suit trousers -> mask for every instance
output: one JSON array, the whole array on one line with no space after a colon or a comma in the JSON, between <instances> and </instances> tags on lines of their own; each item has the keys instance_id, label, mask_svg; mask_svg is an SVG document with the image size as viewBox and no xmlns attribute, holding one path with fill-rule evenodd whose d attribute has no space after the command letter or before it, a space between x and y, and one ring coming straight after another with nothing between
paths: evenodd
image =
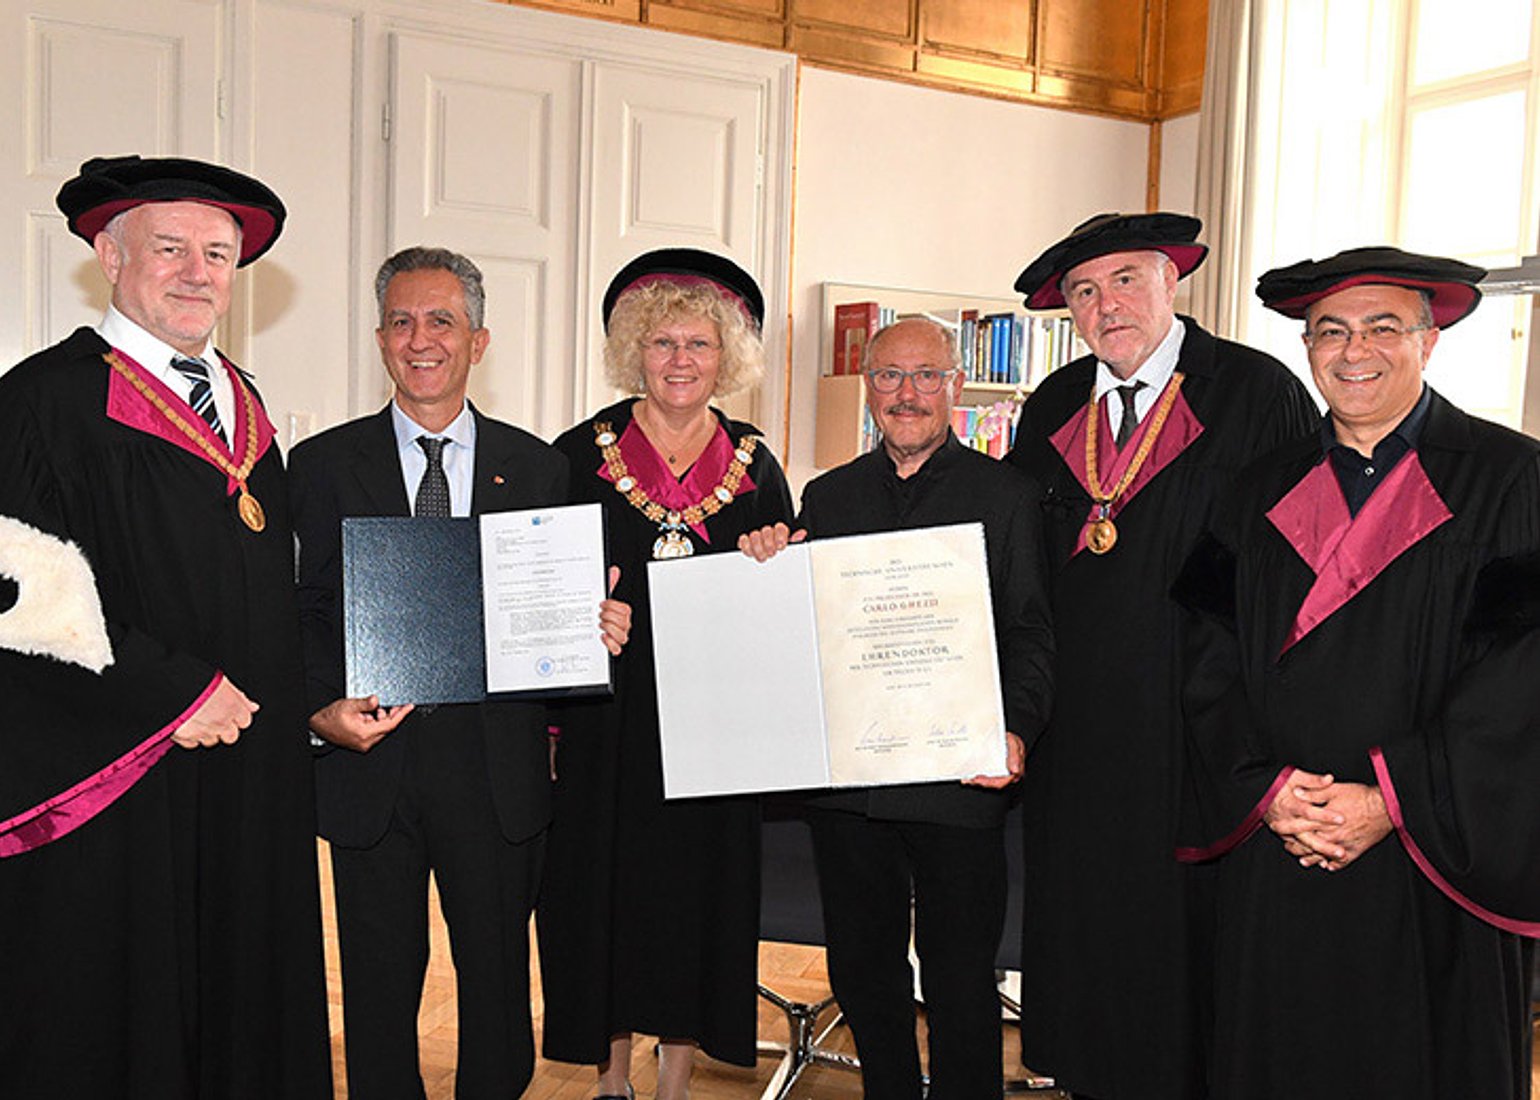
<instances>
[{"instance_id":1,"label":"suit trousers","mask_svg":"<svg viewBox=\"0 0 1540 1100\"><path fill-rule=\"evenodd\" d=\"M417 1020L428 957L428 882L431 869L438 890L456 968L458 1021L456 1100L508 1100L521 1094L533 1075L534 1053L529 994L529 922L541 868L545 834L515 844L503 838L491 799L480 715L474 706L449 706L411 717L390 736L407 738L401 784L387 833L368 849L332 848L341 959L348 1089L351 1100L421 1100L425 1095L418 1064Z\"/></svg>"},{"instance_id":2,"label":"suit trousers","mask_svg":"<svg viewBox=\"0 0 1540 1100\"><path fill-rule=\"evenodd\" d=\"M912 895L914 935L928 1024L930 1100L975 1100L1002 1095L1001 1011L993 969L1006 915L1006 873L1003 826L980 828L877 820L839 810L813 809L808 812L823 907L828 964L832 989L851 1028L862 1067L864 1094L869 1100L919 1100L922 1094L913 1000L913 978L908 959Z\"/></svg>"}]
</instances>

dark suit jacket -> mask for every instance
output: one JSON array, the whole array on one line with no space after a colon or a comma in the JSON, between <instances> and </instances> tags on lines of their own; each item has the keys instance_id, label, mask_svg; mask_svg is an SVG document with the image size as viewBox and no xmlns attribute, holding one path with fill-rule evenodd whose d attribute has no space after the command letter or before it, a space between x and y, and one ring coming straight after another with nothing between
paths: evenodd
<instances>
[{"instance_id":1,"label":"dark suit jacket","mask_svg":"<svg viewBox=\"0 0 1540 1100\"><path fill-rule=\"evenodd\" d=\"M289 461L294 528L299 542L299 597L309 702L313 712L344 694L342 614L341 523L342 517L410 515L388 406L379 413L340 425L296 446ZM399 788L405 755L403 733L414 723L475 722L484 732L487 777L466 776L466 784L489 782L500 826L507 840L520 841L539 833L550 820L550 790L545 706L511 701L440 707L429 717L410 715L402 726L365 754L339 748L320 751L315 760L319 833L343 847L370 847L385 833ZM569 467L564 456L526 431L486 418L472 408L477 430L472 509L473 515L566 503Z\"/></svg>"}]
</instances>

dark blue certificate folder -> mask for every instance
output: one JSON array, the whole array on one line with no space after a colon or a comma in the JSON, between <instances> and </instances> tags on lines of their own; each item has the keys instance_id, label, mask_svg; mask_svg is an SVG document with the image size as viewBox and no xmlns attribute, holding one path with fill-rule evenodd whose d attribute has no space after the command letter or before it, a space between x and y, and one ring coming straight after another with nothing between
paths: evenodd
<instances>
[{"instance_id":1,"label":"dark blue certificate folder","mask_svg":"<svg viewBox=\"0 0 1540 1100\"><path fill-rule=\"evenodd\" d=\"M603 660L598 682L572 687L489 693L487 679L480 527L474 518L353 517L342 520L345 657L348 696L378 695L382 705L467 703L493 698L537 698L610 693L610 662Z\"/></svg>"}]
</instances>

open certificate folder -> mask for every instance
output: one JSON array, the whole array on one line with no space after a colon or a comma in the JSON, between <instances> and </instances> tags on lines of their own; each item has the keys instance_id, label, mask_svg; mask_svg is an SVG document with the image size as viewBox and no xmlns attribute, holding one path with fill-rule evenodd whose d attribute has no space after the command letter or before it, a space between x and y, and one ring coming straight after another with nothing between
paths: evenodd
<instances>
[{"instance_id":1,"label":"open certificate folder","mask_svg":"<svg viewBox=\"0 0 1540 1100\"><path fill-rule=\"evenodd\" d=\"M670 798L789 789L910 783L1006 773L1005 727L982 525L977 523L830 539L792 545L765 564L735 552L648 564L665 793Z\"/></svg>"},{"instance_id":2,"label":"open certificate folder","mask_svg":"<svg viewBox=\"0 0 1540 1100\"><path fill-rule=\"evenodd\" d=\"M356 697L378 694L383 705L477 702L491 696L549 697L610 692L610 660L600 635L598 612L607 590L602 509L598 503L485 514L475 518L361 517L342 520L345 658L348 695Z\"/></svg>"}]
</instances>

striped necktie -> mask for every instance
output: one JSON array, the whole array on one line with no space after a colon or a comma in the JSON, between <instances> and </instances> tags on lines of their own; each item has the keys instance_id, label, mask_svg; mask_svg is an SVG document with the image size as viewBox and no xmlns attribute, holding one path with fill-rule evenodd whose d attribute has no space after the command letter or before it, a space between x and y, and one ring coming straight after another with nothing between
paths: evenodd
<instances>
[{"instance_id":1,"label":"striped necktie","mask_svg":"<svg viewBox=\"0 0 1540 1100\"><path fill-rule=\"evenodd\" d=\"M202 359L174 356L171 363L172 367L190 382L191 387L187 401L191 407L209 426L222 441L228 443L213 397L208 366Z\"/></svg>"}]
</instances>

